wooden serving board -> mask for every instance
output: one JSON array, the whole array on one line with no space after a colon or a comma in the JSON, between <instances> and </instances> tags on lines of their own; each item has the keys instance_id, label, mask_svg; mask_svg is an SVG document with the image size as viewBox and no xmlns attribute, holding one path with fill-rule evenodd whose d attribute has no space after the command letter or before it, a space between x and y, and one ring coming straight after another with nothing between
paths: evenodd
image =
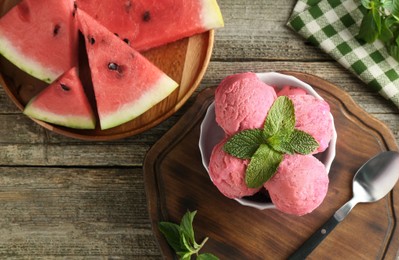
<instances>
[{"instance_id":1,"label":"wooden serving board","mask_svg":"<svg viewBox=\"0 0 399 260\"><path fill-rule=\"evenodd\" d=\"M198 86L201 81L208 66L212 52L214 41L214 31L210 30L201 34L196 35L141 53L159 68L179 84L179 87L165 99L140 116L122 125L106 130L100 130L98 121L95 130L83 130L64 127L51 124L38 120L34 121L51 131L74 138L89 140L110 140L122 138L138 134L151 128L165 120L178 110L187 100L192 94ZM23 110L30 99L47 86L47 84L28 75L17 68L1 56L0 61L0 83L8 95L19 109ZM95 104L86 54L82 39L79 52L80 64L80 76L93 107L95 107ZM1 16L21 0L0 0L0 16Z\"/></svg>"},{"instance_id":2,"label":"wooden serving board","mask_svg":"<svg viewBox=\"0 0 399 260\"><path fill-rule=\"evenodd\" d=\"M282 72L294 76L312 85L325 100L330 104L338 135L337 154L330 172L330 184L328 193L322 205L313 212L301 217L284 214L275 209L259 210L240 205L235 201L224 197L211 182L202 164L198 145L199 127L208 106L214 99L214 88L205 89L198 95L194 104L174 127L159 140L149 151L144 162L144 176L149 212L154 232L163 255L167 259L173 259L175 255L158 229L158 221L170 221L178 223L186 211L198 210L194 223L197 240L201 241L205 236L209 237L203 252L211 252L223 259L284 259L292 253L341 206L352 197L352 180L355 172L364 162L381 151L399 149L390 130L382 123L368 114L355 104L348 94L336 86L316 76L295 72ZM399 216L399 183L389 195L375 203L357 205L345 220L337 226L327 238L314 250L308 259L395 259L399 251L399 230L397 216Z\"/></svg>"}]
</instances>

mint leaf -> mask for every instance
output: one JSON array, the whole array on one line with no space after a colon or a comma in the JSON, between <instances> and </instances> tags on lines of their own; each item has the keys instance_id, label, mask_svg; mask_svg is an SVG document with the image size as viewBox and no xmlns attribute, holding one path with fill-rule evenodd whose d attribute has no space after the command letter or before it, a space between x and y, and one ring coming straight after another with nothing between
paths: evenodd
<instances>
[{"instance_id":1,"label":"mint leaf","mask_svg":"<svg viewBox=\"0 0 399 260\"><path fill-rule=\"evenodd\" d=\"M262 186L267 180L273 176L277 169L283 158L282 154L273 150L266 144L261 144L258 149L253 156L247 168L246 173L245 180L248 187L253 188L257 188Z\"/></svg>"},{"instance_id":2,"label":"mint leaf","mask_svg":"<svg viewBox=\"0 0 399 260\"><path fill-rule=\"evenodd\" d=\"M372 5L371 7L371 0L362 0L361 2L363 6L367 9L371 9Z\"/></svg>"},{"instance_id":3,"label":"mint leaf","mask_svg":"<svg viewBox=\"0 0 399 260\"><path fill-rule=\"evenodd\" d=\"M388 48L389 54L394 58L399 61L399 47L395 45L390 45Z\"/></svg>"},{"instance_id":4,"label":"mint leaf","mask_svg":"<svg viewBox=\"0 0 399 260\"><path fill-rule=\"evenodd\" d=\"M302 154L304 155L312 153L313 151L319 147L319 143L309 134L303 131L296 129L292 133L289 144L296 153Z\"/></svg>"},{"instance_id":5,"label":"mint leaf","mask_svg":"<svg viewBox=\"0 0 399 260\"><path fill-rule=\"evenodd\" d=\"M187 211L184 215L181 220L180 225L174 223L168 222L160 222L158 227L161 232L165 237L168 243L174 250L181 260L190 260L192 255L198 255L199 259L199 252L202 248L208 239L207 237L199 244L196 243L194 233L194 229L192 224L197 211L192 211L194 212ZM207 253L209 254L202 254L203 259L219 259L214 255ZM216 257L214 258L204 258L206 257Z\"/></svg>"},{"instance_id":6,"label":"mint leaf","mask_svg":"<svg viewBox=\"0 0 399 260\"><path fill-rule=\"evenodd\" d=\"M358 34L356 37L361 40L366 41L364 42L370 43L374 42L379 36L379 29L374 17L375 12L371 8L369 11L368 9L362 20Z\"/></svg>"},{"instance_id":7,"label":"mint leaf","mask_svg":"<svg viewBox=\"0 0 399 260\"><path fill-rule=\"evenodd\" d=\"M390 28L390 24L389 26L390 21L387 19L382 23L380 37L379 35L379 39L385 43L391 42L394 36L394 35Z\"/></svg>"},{"instance_id":8,"label":"mint leaf","mask_svg":"<svg viewBox=\"0 0 399 260\"><path fill-rule=\"evenodd\" d=\"M250 159L258 148L261 143L265 142L263 135L263 131L260 129L251 129L249 130L244 130L234 135L224 144L223 149L228 153L236 157L243 159Z\"/></svg>"},{"instance_id":9,"label":"mint leaf","mask_svg":"<svg viewBox=\"0 0 399 260\"><path fill-rule=\"evenodd\" d=\"M389 2L391 3L391 7L390 12L391 10L391 15L395 17L397 19L399 19L398 16L399 18L399 2L396 0L392 1L386 1L387 3ZM387 9L390 7L383 6Z\"/></svg>"},{"instance_id":10,"label":"mint leaf","mask_svg":"<svg viewBox=\"0 0 399 260\"><path fill-rule=\"evenodd\" d=\"M185 251L185 248L182 246L181 241L180 226L176 224L168 222L160 222L158 226L158 227L160 231L165 237L169 245L173 248L175 252Z\"/></svg>"},{"instance_id":11,"label":"mint leaf","mask_svg":"<svg viewBox=\"0 0 399 260\"><path fill-rule=\"evenodd\" d=\"M268 112L264 125L264 132L267 137L272 136L279 132L290 132L294 129L295 125L295 113L294 106L292 102L287 96L281 96L276 99L271 107Z\"/></svg>"},{"instance_id":12,"label":"mint leaf","mask_svg":"<svg viewBox=\"0 0 399 260\"><path fill-rule=\"evenodd\" d=\"M276 151L282 153L290 154L294 154L295 152L290 142L291 142L291 138L292 132L288 132L290 133L280 133L273 136L268 139L268 144Z\"/></svg>"},{"instance_id":13,"label":"mint leaf","mask_svg":"<svg viewBox=\"0 0 399 260\"><path fill-rule=\"evenodd\" d=\"M394 26L398 24L399 23L398 19L392 16L388 16L385 20L385 24L390 30L397 31L397 28L393 27Z\"/></svg>"},{"instance_id":14,"label":"mint leaf","mask_svg":"<svg viewBox=\"0 0 399 260\"><path fill-rule=\"evenodd\" d=\"M187 211L182 218L180 225L180 229L184 236L184 237L187 241L191 245L195 248L198 246L195 241L194 231L192 223L197 211L192 211L194 212Z\"/></svg>"},{"instance_id":15,"label":"mint leaf","mask_svg":"<svg viewBox=\"0 0 399 260\"><path fill-rule=\"evenodd\" d=\"M377 28L378 33L382 32L381 31L381 28L382 18L380 14L379 9L375 8L373 8L372 7L371 12L373 16L373 19Z\"/></svg>"},{"instance_id":16,"label":"mint leaf","mask_svg":"<svg viewBox=\"0 0 399 260\"><path fill-rule=\"evenodd\" d=\"M212 254L208 253L202 253L204 254L199 254L197 258L195 259L200 260L218 260L219 258Z\"/></svg>"}]
</instances>

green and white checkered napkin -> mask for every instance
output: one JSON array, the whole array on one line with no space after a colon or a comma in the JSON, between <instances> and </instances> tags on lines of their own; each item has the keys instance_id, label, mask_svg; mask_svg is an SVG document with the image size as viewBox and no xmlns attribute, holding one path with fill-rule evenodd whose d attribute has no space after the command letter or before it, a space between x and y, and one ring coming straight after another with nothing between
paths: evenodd
<instances>
[{"instance_id":1,"label":"green and white checkered napkin","mask_svg":"<svg viewBox=\"0 0 399 260\"><path fill-rule=\"evenodd\" d=\"M360 43L355 37L358 33L363 14L360 8L361 4L361 0L299 0L294 8L293 12L287 24L302 36L323 50L336 60L343 66L353 73L374 90L379 92L381 95L390 100L399 108L399 63L389 55L384 46L379 40L371 44Z\"/></svg>"}]
</instances>

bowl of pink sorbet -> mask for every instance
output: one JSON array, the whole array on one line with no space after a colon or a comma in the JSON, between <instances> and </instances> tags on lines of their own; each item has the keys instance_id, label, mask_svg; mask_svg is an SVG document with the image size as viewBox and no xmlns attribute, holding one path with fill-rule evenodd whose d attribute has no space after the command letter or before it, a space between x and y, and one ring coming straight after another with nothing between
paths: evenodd
<instances>
[{"instance_id":1,"label":"bowl of pink sorbet","mask_svg":"<svg viewBox=\"0 0 399 260\"><path fill-rule=\"evenodd\" d=\"M308 84L295 77L275 72L259 73L248 72L229 76L222 80L215 92L215 101L210 105L200 126L199 147L203 164L209 175L212 182L224 196L235 200L242 205L262 210L274 208L290 214L303 215L311 212L321 204L327 192L328 186L328 174L335 156L337 135L329 106L317 92ZM262 127L268 110L278 96L287 96L292 100L295 109L296 123L295 127L312 135L320 145L311 155L285 155L275 175L258 189L247 188L244 180L245 170L249 162L232 156L223 151L223 145L232 135L243 130Z\"/></svg>"}]
</instances>

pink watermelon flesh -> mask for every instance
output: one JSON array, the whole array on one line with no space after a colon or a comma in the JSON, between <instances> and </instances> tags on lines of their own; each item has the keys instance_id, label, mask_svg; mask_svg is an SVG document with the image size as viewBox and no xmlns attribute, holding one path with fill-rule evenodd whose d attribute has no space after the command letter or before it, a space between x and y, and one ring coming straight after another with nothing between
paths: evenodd
<instances>
[{"instance_id":1,"label":"pink watermelon flesh","mask_svg":"<svg viewBox=\"0 0 399 260\"><path fill-rule=\"evenodd\" d=\"M146 50L155 47L215 28L224 26L223 20L218 6L216 0L160 0L156 1L140 0L120 0L108 1L86 0L77 0L78 7L86 12L97 20L112 32L116 34L126 42L130 43L132 47L139 51Z\"/></svg>"},{"instance_id":2,"label":"pink watermelon flesh","mask_svg":"<svg viewBox=\"0 0 399 260\"><path fill-rule=\"evenodd\" d=\"M97 107L100 120L101 129L106 129L111 128L126 122L140 115L165 98L179 85L171 79L140 54L119 38L112 33L83 11L79 9L77 13L79 28L84 35Z\"/></svg>"},{"instance_id":3,"label":"pink watermelon flesh","mask_svg":"<svg viewBox=\"0 0 399 260\"><path fill-rule=\"evenodd\" d=\"M81 82L78 76L76 66L68 71L33 98L31 100L26 106L24 110L24 114L37 119L51 123L73 128L86 129L95 129L95 117L85 93Z\"/></svg>"},{"instance_id":4,"label":"pink watermelon flesh","mask_svg":"<svg viewBox=\"0 0 399 260\"><path fill-rule=\"evenodd\" d=\"M78 64L78 33L74 16L75 9L73 0L23 0L3 16L0 20L0 53L22 70L31 75L46 82L51 83L61 75Z\"/></svg>"}]
</instances>

